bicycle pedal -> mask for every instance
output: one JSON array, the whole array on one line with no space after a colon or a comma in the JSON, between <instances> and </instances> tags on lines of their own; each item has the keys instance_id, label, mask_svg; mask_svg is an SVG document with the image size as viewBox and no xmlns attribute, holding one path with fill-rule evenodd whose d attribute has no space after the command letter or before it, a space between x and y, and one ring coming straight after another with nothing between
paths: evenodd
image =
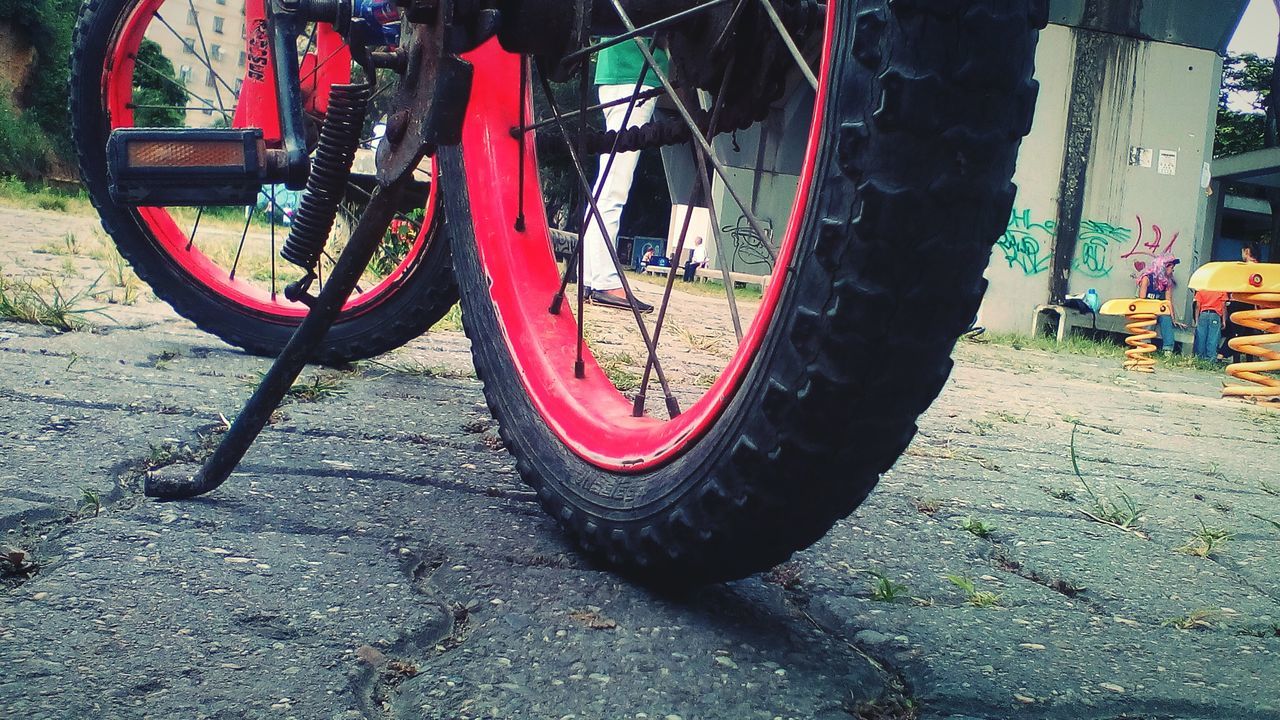
<instances>
[{"instance_id":1,"label":"bicycle pedal","mask_svg":"<svg viewBox=\"0 0 1280 720\"><path fill-rule=\"evenodd\" d=\"M163 129L142 128L114 130L106 144L111 197L117 203L130 206L176 206L251 205L256 203L260 188L268 179L268 157L261 129Z\"/></svg>"}]
</instances>

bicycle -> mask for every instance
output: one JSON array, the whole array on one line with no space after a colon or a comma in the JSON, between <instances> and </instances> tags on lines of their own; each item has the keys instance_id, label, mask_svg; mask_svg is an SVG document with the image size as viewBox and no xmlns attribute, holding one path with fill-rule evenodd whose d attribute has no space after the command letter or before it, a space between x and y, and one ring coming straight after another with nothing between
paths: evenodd
<instances>
[{"instance_id":1,"label":"bicycle","mask_svg":"<svg viewBox=\"0 0 1280 720\"><path fill-rule=\"evenodd\" d=\"M267 24L265 0L243 0L243 25L255 35L240 37L238 50L226 18L218 16L216 34L189 0L99 0L85 3L75 28L70 106L81 179L119 251L157 296L201 329L252 353L273 356L281 351L309 308L285 290L304 274L298 267L274 259L292 224L277 207L293 205L300 188L265 182L232 198L202 195L162 207L120 202L110 196L106 150L111 131L138 126L260 126L266 143L279 143L282 136L272 52L264 44ZM438 192L429 162L417 174L414 190L398 210L398 221L413 224L413 242L398 246L365 275L358 291L348 302L317 354L318 362L338 364L382 354L418 336L448 312L457 300L447 246L439 238ZM299 36L295 82L306 95L297 123L312 137L329 110L334 88L350 81L350 54L342 38L329 25L314 24ZM339 221L326 240L326 251L314 266L320 282L376 183L371 172L355 172L339 189ZM230 14L225 0L201 0L201 7ZM369 145L371 133L362 132L361 145Z\"/></svg>"},{"instance_id":2,"label":"bicycle","mask_svg":"<svg viewBox=\"0 0 1280 720\"><path fill-rule=\"evenodd\" d=\"M1036 1L817 0L405 0L400 6L357 0L276 0L265 13L280 101L278 136L246 121L224 130L181 131L117 130L109 137L115 203L136 203L136 195L187 202L272 182L308 183L306 194L331 218L346 154L309 172L302 106L316 97L300 88L296 53L307 28L330 26L366 79L351 93L376 96L381 75L393 74L385 139L378 155L377 184L319 294L304 299L311 309L219 446L194 478L149 480L146 494L172 499L208 492L225 480L306 362L312 358L395 217L423 157L435 158L448 247L476 368L505 445L544 507L584 550L637 577L668 583L736 578L774 565L815 541L857 507L914 436L916 418L934 400L950 371L950 348L967 328L985 289L982 273L1015 197L1011 179L1020 140L1030 129L1037 89L1031 70L1037 31L1047 22L1047 3ZM719 258L729 322L715 345L682 325L669 273L651 319L630 312L636 372L624 383L584 313L581 236L563 269L555 263L539 170L550 128L560 137L588 218L601 216L584 162L597 152L607 168L620 151L662 146L667 160L692 166L676 201L742 216L734 224L713 223L710 244ZM646 65L627 104L659 95L676 113L622 132L600 133L589 128L589 58L604 47L634 42ZM673 377L662 341L673 336L704 343L721 367L692 383ZM223 160L165 175L135 157L191 154L215 148ZM729 266L769 268L760 299L740 308ZM342 128L321 130L316 157L357 135L355 111ZM654 60L649 37L670 49L669 73ZM316 231L303 264L321 256L323 233ZM680 257L688 232L687 220L671 248ZM637 291L617 268L634 311ZM91 0L90 9L139 0ZM787 174L795 176L795 192L778 190ZM576 84L577 108L560 107Z\"/></svg>"}]
</instances>

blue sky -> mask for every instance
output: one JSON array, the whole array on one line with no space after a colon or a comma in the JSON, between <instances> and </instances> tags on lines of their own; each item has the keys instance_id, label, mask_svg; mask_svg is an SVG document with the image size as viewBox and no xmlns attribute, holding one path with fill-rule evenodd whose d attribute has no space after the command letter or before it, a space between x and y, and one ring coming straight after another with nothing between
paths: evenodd
<instances>
[{"instance_id":1,"label":"blue sky","mask_svg":"<svg viewBox=\"0 0 1280 720\"><path fill-rule=\"evenodd\" d=\"M1273 57L1276 51L1277 35L1280 30L1280 21L1273 0L1250 0L1246 13L1229 46L1229 51L1235 53L1252 52L1262 56Z\"/></svg>"}]
</instances>

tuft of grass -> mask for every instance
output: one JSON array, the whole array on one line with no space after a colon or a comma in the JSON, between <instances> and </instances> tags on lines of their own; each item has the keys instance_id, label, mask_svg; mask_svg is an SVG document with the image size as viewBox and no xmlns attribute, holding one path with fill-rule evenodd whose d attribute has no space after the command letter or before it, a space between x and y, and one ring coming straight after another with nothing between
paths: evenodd
<instances>
[{"instance_id":1,"label":"tuft of grass","mask_svg":"<svg viewBox=\"0 0 1280 720\"><path fill-rule=\"evenodd\" d=\"M10 176L0 176L0 202L10 206L33 207L61 212L69 211L77 214L90 215L93 210L86 193L82 190L77 192L69 192L37 183L26 182ZM4 110L0 107L0 116Z\"/></svg>"},{"instance_id":2,"label":"tuft of grass","mask_svg":"<svg viewBox=\"0 0 1280 720\"><path fill-rule=\"evenodd\" d=\"M182 443L165 442L158 445L149 445L148 453L143 462L145 469L149 471L154 470L181 462L195 462L198 458L197 452L187 445Z\"/></svg>"},{"instance_id":3,"label":"tuft of grass","mask_svg":"<svg viewBox=\"0 0 1280 720\"><path fill-rule=\"evenodd\" d=\"M1087 482L1080 471L1076 449L1076 437L1080 424L1073 423L1070 444L1070 456L1074 472L1089 495L1093 506L1093 517L1114 525L1123 530L1128 530L1138 527L1144 515L1144 509L1122 489L1116 486L1119 501L1098 495Z\"/></svg>"},{"instance_id":4,"label":"tuft of grass","mask_svg":"<svg viewBox=\"0 0 1280 720\"><path fill-rule=\"evenodd\" d=\"M36 199L36 206L41 209L62 212L67 211L67 201L63 198L51 196L41 197Z\"/></svg>"},{"instance_id":5,"label":"tuft of grass","mask_svg":"<svg viewBox=\"0 0 1280 720\"><path fill-rule=\"evenodd\" d=\"M1043 488L1044 492L1054 499L1066 501L1074 501L1076 497L1073 492L1065 488Z\"/></svg>"},{"instance_id":6,"label":"tuft of grass","mask_svg":"<svg viewBox=\"0 0 1280 720\"><path fill-rule=\"evenodd\" d=\"M915 509L919 512L931 516L935 514L942 506L942 500L934 498L921 498L914 501Z\"/></svg>"},{"instance_id":7,"label":"tuft of grass","mask_svg":"<svg viewBox=\"0 0 1280 720\"><path fill-rule=\"evenodd\" d=\"M873 601L892 603L903 597L908 590L906 585L894 581L882 572L873 570L869 573L875 578L872 582L871 597Z\"/></svg>"},{"instance_id":8,"label":"tuft of grass","mask_svg":"<svg viewBox=\"0 0 1280 720\"><path fill-rule=\"evenodd\" d=\"M76 255L80 254L80 249L77 236L72 232L65 233L60 242L52 242L37 248L34 252L39 254L62 255Z\"/></svg>"},{"instance_id":9,"label":"tuft of grass","mask_svg":"<svg viewBox=\"0 0 1280 720\"><path fill-rule=\"evenodd\" d=\"M988 524L981 520L968 515L960 522L960 528L980 538L986 538L990 536L995 529L995 526Z\"/></svg>"},{"instance_id":10,"label":"tuft of grass","mask_svg":"<svg viewBox=\"0 0 1280 720\"><path fill-rule=\"evenodd\" d=\"M80 511L92 510L93 516L97 517L102 509L102 503L99 494L88 488L81 488L81 500Z\"/></svg>"},{"instance_id":11,"label":"tuft of grass","mask_svg":"<svg viewBox=\"0 0 1280 720\"><path fill-rule=\"evenodd\" d=\"M1206 526L1200 519L1200 529L1194 532L1187 542L1176 550L1189 555L1204 558L1209 558L1227 542L1232 536L1231 532L1223 528Z\"/></svg>"},{"instance_id":12,"label":"tuft of grass","mask_svg":"<svg viewBox=\"0 0 1280 720\"><path fill-rule=\"evenodd\" d=\"M597 361L601 369L620 392L625 392L639 388L641 380L640 374L633 369L640 365L626 352L602 352L597 354Z\"/></svg>"},{"instance_id":13,"label":"tuft of grass","mask_svg":"<svg viewBox=\"0 0 1280 720\"><path fill-rule=\"evenodd\" d=\"M310 380L300 379L293 384L287 392L288 396L300 402L316 402L324 399L342 396L347 392L343 385L342 378L334 373L319 372L312 375Z\"/></svg>"},{"instance_id":14,"label":"tuft of grass","mask_svg":"<svg viewBox=\"0 0 1280 720\"><path fill-rule=\"evenodd\" d=\"M1119 360L1123 358L1126 347L1123 343L1124 336L1119 334L1108 334L1105 340L1097 340L1081 335L1069 335L1060 344L1054 337L1044 336L1032 337L1018 333L997 333L989 332L984 334L986 341L992 344L1010 347L1016 350L1030 349L1053 353L1064 353L1096 358L1110 358ZM1199 370L1209 372L1220 373L1222 368L1215 363L1203 361L1191 355L1164 355L1159 361L1163 367Z\"/></svg>"},{"instance_id":15,"label":"tuft of grass","mask_svg":"<svg viewBox=\"0 0 1280 720\"><path fill-rule=\"evenodd\" d=\"M1218 610L1206 609L1197 609L1185 615L1166 619L1160 625L1164 627L1170 627L1181 630L1194 630L1211 629L1222 616L1222 612Z\"/></svg>"},{"instance_id":16,"label":"tuft of grass","mask_svg":"<svg viewBox=\"0 0 1280 720\"><path fill-rule=\"evenodd\" d=\"M973 580L965 576L953 575L947 575L946 579L966 594L966 603L979 608L989 608L998 606L1001 598L999 594L989 591L977 589Z\"/></svg>"},{"instance_id":17,"label":"tuft of grass","mask_svg":"<svg viewBox=\"0 0 1280 720\"><path fill-rule=\"evenodd\" d=\"M689 330L673 322L668 322L668 330L681 339L686 345L695 350L720 354L724 353L724 339L706 335L702 335Z\"/></svg>"},{"instance_id":18,"label":"tuft of grass","mask_svg":"<svg viewBox=\"0 0 1280 720\"><path fill-rule=\"evenodd\" d=\"M689 283L677 282L673 287L673 291L722 299L728 298L722 281L716 280L709 280ZM759 301L764 296L758 285L739 284L735 282L734 295L737 300ZM666 287L666 278L643 273L637 274L629 269L625 271L633 287L639 283L653 286Z\"/></svg>"},{"instance_id":19,"label":"tuft of grass","mask_svg":"<svg viewBox=\"0 0 1280 720\"><path fill-rule=\"evenodd\" d=\"M53 278L45 278L35 281L9 278L0 274L0 318L48 327L64 332L82 329L89 324L83 317L90 314L104 314L101 308L80 306L94 294L98 281L97 279L86 288L73 293L65 291L60 283Z\"/></svg>"},{"instance_id":20,"label":"tuft of grass","mask_svg":"<svg viewBox=\"0 0 1280 720\"><path fill-rule=\"evenodd\" d=\"M371 359L360 361L355 365L360 368L366 363L370 365L375 365L391 373L430 378L461 379L465 378L476 379L474 370L465 371L453 369L443 364L427 364L415 358L402 356L388 357L386 361Z\"/></svg>"},{"instance_id":21,"label":"tuft of grass","mask_svg":"<svg viewBox=\"0 0 1280 720\"><path fill-rule=\"evenodd\" d=\"M916 701L899 693L894 693L875 700L863 702L856 702L851 699L846 699L842 705L842 711L855 720L917 720L920 716L920 708Z\"/></svg>"},{"instance_id":22,"label":"tuft of grass","mask_svg":"<svg viewBox=\"0 0 1280 720\"><path fill-rule=\"evenodd\" d=\"M459 303L455 303L449 310L431 329L433 331L442 331L463 332L463 327L461 317L461 309Z\"/></svg>"}]
</instances>

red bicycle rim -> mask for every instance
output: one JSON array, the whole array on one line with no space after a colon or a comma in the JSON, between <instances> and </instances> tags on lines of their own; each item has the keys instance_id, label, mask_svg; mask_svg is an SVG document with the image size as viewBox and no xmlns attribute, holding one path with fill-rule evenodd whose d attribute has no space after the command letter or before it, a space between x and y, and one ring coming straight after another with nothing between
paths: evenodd
<instances>
[{"instance_id":1,"label":"red bicycle rim","mask_svg":"<svg viewBox=\"0 0 1280 720\"><path fill-rule=\"evenodd\" d=\"M541 212L528 214L526 232L514 232L511 220L517 213L518 146L509 131L518 124L519 57L505 52L492 40L469 57L475 63L475 80L464 133L463 152L467 188L480 263L490 287L490 296L506 348L534 408L565 446L589 463L614 472L650 471L681 455L715 423L732 399L760 347L783 292L783 281L769 283L758 312L725 370L698 401L672 420L632 416L632 402L621 394L586 350L586 377L574 378L577 325L568 305L558 316L547 313L548 302L559 289L560 275L551 248L545 217ZM805 213L819 144L829 67L828 52L823 53L809 136L796 196L774 267L774 278L781 278L790 264ZM526 174L538 177L532 133L525 133ZM541 190L536 183L527 183L523 207L542 208ZM829 48L834 34L835 0L829 1L823 48Z\"/></svg>"}]
</instances>

